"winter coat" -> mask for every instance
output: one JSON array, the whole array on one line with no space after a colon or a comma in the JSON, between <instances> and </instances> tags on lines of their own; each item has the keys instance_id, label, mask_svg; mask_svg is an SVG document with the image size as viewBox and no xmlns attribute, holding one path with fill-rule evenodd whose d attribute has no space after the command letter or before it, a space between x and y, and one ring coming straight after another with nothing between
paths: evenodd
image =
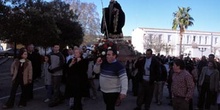
<instances>
[{"instance_id":1,"label":"winter coat","mask_svg":"<svg viewBox=\"0 0 220 110\"><path fill-rule=\"evenodd\" d=\"M67 98L72 97L78 96L85 97L89 97L89 84L87 72L88 68L88 60L82 59L81 61L77 62L70 67L68 66L67 80L66 85L65 95ZM72 60L73 59L69 60L68 65L69 65Z\"/></svg>"},{"instance_id":2,"label":"winter coat","mask_svg":"<svg viewBox=\"0 0 220 110\"><path fill-rule=\"evenodd\" d=\"M32 82L32 74L33 76L32 69L32 64L30 60L26 59L24 63L23 77L23 81L24 85L28 84ZM19 59L15 59L11 66L11 69L12 81L14 81L17 75L20 62Z\"/></svg>"},{"instance_id":3,"label":"winter coat","mask_svg":"<svg viewBox=\"0 0 220 110\"><path fill-rule=\"evenodd\" d=\"M216 68L210 76L210 91L217 92L218 92L218 88L219 78L219 73L217 69ZM207 65L206 67L203 68L199 78L198 84L200 85L198 86L202 86L203 83L205 78L205 75L208 69Z\"/></svg>"}]
</instances>

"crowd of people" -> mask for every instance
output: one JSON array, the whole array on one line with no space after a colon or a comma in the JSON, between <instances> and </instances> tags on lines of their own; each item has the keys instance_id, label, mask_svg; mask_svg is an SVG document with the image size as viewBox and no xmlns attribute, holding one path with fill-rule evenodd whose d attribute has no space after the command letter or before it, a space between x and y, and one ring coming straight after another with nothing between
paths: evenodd
<instances>
[{"instance_id":1,"label":"crowd of people","mask_svg":"<svg viewBox=\"0 0 220 110\"><path fill-rule=\"evenodd\" d=\"M19 56L15 59L11 66L12 83L10 96L7 102L3 105L2 109L13 108L17 90L20 85L22 91L19 103L19 107L25 107L28 101L34 99L33 88L34 82L40 78L44 77L45 88L46 88L45 92L46 96L44 102L48 104L49 107L54 107L62 103L66 98L69 102L70 108L74 110L83 110L82 101L85 96L95 100L97 97L97 88L101 91L106 108L106 110L115 110L115 106L119 106L122 100L126 98L128 89L128 85L131 79L133 96L137 96L135 110L142 110L143 105L145 110L150 110L152 101L154 102L159 106L164 103L163 96L165 84L167 86L170 100L169 105L173 107L174 110L192 110L196 109L201 110L210 110L211 106L218 104L218 108L220 109L220 88L219 77L220 63L215 58L214 54L210 54L207 59L204 55L200 60L192 59L188 56L184 58L182 56L178 57L174 57L159 55L154 55L152 49L147 49L145 54L142 55L137 58L129 59L125 62L120 62L117 58L118 54L117 50L110 48L106 51L105 57L99 57L95 56L84 47L71 47L65 51L61 52L59 44L54 44L51 53L42 57L35 48L32 43L25 48L21 48L19 52ZM194 91L198 90L198 102L196 103L197 107L193 109ZM94 79L99 78L99 88L94 83ZM65 90L61 91L61 84L65 84Z\"/></svg>"},{"instance_id":2,"label":"crowd of people","mask_svg":"<svg viewBox=\"0 0 220 110\"><path fill-rule=\"evenodd\" d=\"M162 100L163 90L164 84L166 83L168 90L170 102L169 105L173 106L173 110L210 110L212 105L218 105L218 109L220 110L220 83L219 78L220 64L218 60L216 59L214 54L210 54L207 59L204 55L201 59L190 58L189 56L185 57L182 56L178 57L174 57L159 55L153 55L151 49L148 49L145 55L133 60L127 62L128 65L126 65L127 69L130 68L131 72L126 72L131 75L133 95L136 96L137 94L137 107L133 110L141 110L143 103L145 110L149 110L153 99L158 106L162 104ZM199 100L196 104L198 107L193 108L193 100ZM198 92L198 96L197 99L193 97L195 92ZM131 64L133 66L127 66Z\"/></svg>"}]
</instances>

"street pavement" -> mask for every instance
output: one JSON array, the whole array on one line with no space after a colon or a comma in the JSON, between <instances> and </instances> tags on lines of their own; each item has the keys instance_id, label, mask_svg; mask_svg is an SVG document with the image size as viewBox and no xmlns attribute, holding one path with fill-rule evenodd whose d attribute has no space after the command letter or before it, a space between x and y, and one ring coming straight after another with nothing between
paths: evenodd
<instances>
[{"instance_id":1,"label":"street pavement","mask_svg":"<svg viewBox=\"0 0 220 110\"><path fill-rule=\"evenodd\" d=\"M46 92L44 87L43 85L40 87L35 88L34 95L34 99L28 102L26 107L22 108L20 108L17 106L20 97L19 96L20 95L19 92L17 97L16 98L15 105L13 109L10 110L69 110L68 101L69 100L66 100L61 104L52 108L48 107L48 103L43 102L46 96ZM83 110L105 110L105 105L102 98L102 94L100 91L96 91L98 92L98 96L96 99L84 98L83 103ZM116 110L134 110L132 109L136 107L136 97L131 95L131 89L129 89L128 94L126 98L121 104L121 105L116 107ZM163 104L159 106L154 103L152 103L152 109L150 110L172 110L172 107L168 105L169 100L164 97L169 94L164 94L164 96ZM2 105L7 101L8 97L7 96L5 97L4 95L4 98L0 98L0 105ZM41 82L35 82L35 84L39 84ZM63 85L61 90L64 90L64 86ZM98 79L96 82L97 85L98 81ZM43 80L38 80L41 81ZM164 90L166 91L166 89ZM0 92L2 92L1 90ZM164 92L166 93L168 92ZM9 96L9 93L8 94Z\"/></svg>"},{"instance_id":2,"label":"street pavement","mask_svg":"<svg viewBox=\"0 0 220 110\"><path fill-rule=\"evenodd\" d=\"M52 108L48 107L48 103L43 102L46 96L46 91L44 87L44 82L43 84L44 79L42 78L34 82L34 99L28 102L26 107L22 108L19 108L17 105L20 98L20 89L18 89L14 108L10 109L11 110L69 110L68 101L69 100L66 100L61 104ZM6 102L8 98L10 93L11 79L9 72L10 66L13 60L14 59L9 59L3 63L1 65L1 61L2 59L0 57L0 110L1 110L1 106ZM103 101L102 94L99 90L98 92L97 90L98 96L96 99L85 98L83 101L83 110L105 110L105 105ZM133 110L136 106L136 97L132 95L131 87L131 85L133 83L129 82L129 88L128 93L126 99L122 101L121 105L116 107L116 110ZM162 105L158 106L153 100L151 107L151 110L172 110L172 107L168 105L169 101L170 100L166 98L168 95L168 91L166 85L164 88L164 92ZM197 93L195 90L194 102L194 106L196 105L197 97ZM63 93L66 86L62 85L61 89ZM217 108L213 106L211 110L217 110ZM96 87L98 87L98 80L96 80Z\"/></svg>"},{"instance_id":3,"label":"street pavement","mask_svg":"<svg viewBox=\"0 0 220 110\"><path fill-rule=\"evenodd\" d=\"M0 58L0 65L7 61L9 58L5 57L1 57L3 58Z\"/></svg>"}]
</instances>

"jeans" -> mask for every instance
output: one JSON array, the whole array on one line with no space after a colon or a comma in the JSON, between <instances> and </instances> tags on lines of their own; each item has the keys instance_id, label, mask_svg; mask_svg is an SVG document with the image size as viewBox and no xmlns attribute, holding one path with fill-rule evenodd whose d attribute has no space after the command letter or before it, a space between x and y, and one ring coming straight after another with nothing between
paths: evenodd
<instances>
[{"instance_id":1,"label":"jeans","mask_svg":"<svg viewBox=\"0 0 220 110\"><path fill-rule=\"evenodd\" d=\"M60 88L61 84L62 76L52 76L52 83L54 95L53 93L51 102L54 103L52 102L56 103L60 102L62 94L61 96L61 93Z\"/></svg>"}]
</instances>

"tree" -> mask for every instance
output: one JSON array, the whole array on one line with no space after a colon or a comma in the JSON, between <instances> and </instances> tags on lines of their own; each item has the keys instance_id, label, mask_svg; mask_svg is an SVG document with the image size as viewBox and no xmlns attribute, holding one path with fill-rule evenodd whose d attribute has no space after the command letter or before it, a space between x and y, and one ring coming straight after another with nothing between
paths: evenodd
<instances>
[{"instance_id":1,"label":"tree","mask_svg":"<svg viewBox=\"0 0 220 110\"><path fill-rule=\"evenodd\" d=\"M160 53L162 51L160 50L164 50L163 49L165 45L166 44L162 41L161 37L162 39L162 35L157 35L149 34L148 36L144 36L144 48L147 49L151 48L151 49L155 50L156 53Z\"/></svg>"},{"instance_id":2,"label":"tree","mask_svg":"<svg viewBox=\"0 0 220 110\"><path fill-rule=\"evenodd\" d=\"M7 22L4 28L5 28L5 33L4 35L8 41L9 42L16 43L14 44L19 43L25 45L32 43L38 45L43 46L47 45L47 46L53 43L54 39L58 38L59 30L56 25L56 23L54 19L50 9L52 9L47 4L47 3L40 0L33 1L31 0L24 1L20 0L7 0L12 4L8 6L12 9L8 12L10 12L7 18ZM43 10L47 10L46 12Z\"/></svg>"},{"instance_id":3,"label":"tree","mask_svg":"<svg viewBox=\"0 0 220 110\"><path fill-rule=\"evenodd\" d=\"M61 45L63 46L67 46L67 45L71 46L78 45L78 46L83 42L83 38L84 34L82 26L80 22L79 21L79 16L72 8L71 10L70 4L66 3L68 2L63 2L60 0L56 0L53 2L51 2L51 4L53 7L53 9L56 9L53 14L54 15L55 15L56 24L60 30L62 32L59 35L61 41L62 41Z\"/></svg>"},{"instance_id":4,"label":"tree","mask_svg":"<svg viewBox=\"0 0 220 110\"><path fill-rule=\"evenodd\" d=\"M11 9L9 9L11 8L7 6L3 3L5 2L1 0L0 3L0 40L5 39L5 35L4 37L5 31L5 27L7 24L7 18L8 18L10 14L9 13Z\"/></svg>"},{"instance_id":5,"label":"tree","mask_svg":"<svg viewBox=\"0 0 220 110\"><path fill-rule=\"evenodd\" d=\"M93 3L80 2L79 0L66 0L66 2L70 3L70 7L73 11L74 12L78 15L79 19L78 19L80 23L82 26L83 30L85 34L85 36L87 36L94 37L92 36L98 37L96 36L100 35L100 30L101 26L98 12L96 10L96 5Z\"/></svg>"},{"instance_id":6,"label":"tree","mask_svg":"<svg viewBox=\"0 0 220 110\"><path fill-rule=\"evenodd\" d=\"M173 22L172 29L175 30L178 28L179 28L180 42L179 47L180 51L179 52L179 57L182 53L182 43L183 35L185 31L188 27L188 26L192 26L193 24L194 19L190 16L189 12L191 9L190 7L184 8L186 7L178 7L178 11L173 13L174 17Z\"/></svg>"},{"instance_id":7,"label":"tree","mask_svg":"<svg viewBox=\"0 0 220 110\"><path fill-rule=\"evenodd\" d=\"M8 17L4 17L4 33L5 39L8 39L9 42L15 42L20 43L26 45L30 43L32 43L36 45L41 46L45 48L55 43L59 43L63 46L74 44L78 45L82 43L83 39L83 31L81 26L79 22L78 21L78 16L71 10L70 9L70 5L60 0L55 0L51 2L46 2L42 0L7 0L12 4L9 7L11 8Z\"/></svg>"},{"instance_id":8,"label":"tree","mask_svg":"<svg viewBox=\"0 0 220 110\"><path fill-rule=\"evenodd\" d=\"M22 43L25 45L32 43L39 46L45 47L45 48L52 45L55 42L59 41L59 34L61 33L59 28L57 27L55 17L54 19L53 11L53 7L49 3L39 0L35 2L28 2L25 8L24 7L25 12L26 24L25 22L26 28L23 30L25 30L25 34L23 37L24 40L25 38L25 42L23 39ZM33 39L30 39L31 38Z\"/></svg>"},{"instance_id":9,"label":"tree","mask_svg":"<svg viewBox=\"0 0 220 110\"><path fill-rule=\"evenodd\" d=\"M83 30L81 26L78 22L73 22L69 20L62 19L58 21L57 24L57 25L61 31L61 33L59 35L61 39L62 42L61 45L66 46L66 45L71 46L75 46L75 45L79 46L83 41L83 37L84 35Z\"/></svg>"}]
</instances>

